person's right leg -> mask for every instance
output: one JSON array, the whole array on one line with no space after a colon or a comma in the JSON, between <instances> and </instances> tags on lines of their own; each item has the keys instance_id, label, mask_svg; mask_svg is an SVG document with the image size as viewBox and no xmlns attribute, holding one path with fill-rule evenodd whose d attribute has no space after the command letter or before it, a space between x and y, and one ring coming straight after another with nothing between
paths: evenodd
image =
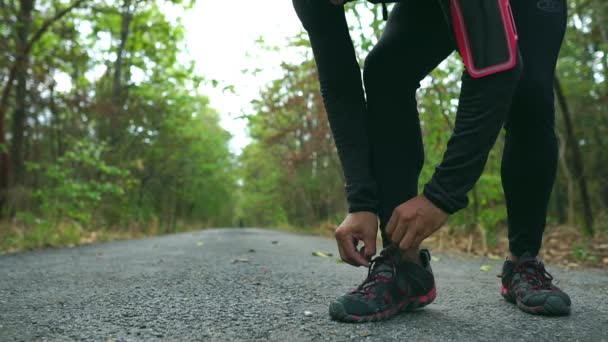
<instances>
[{"instance_id":1,"label":"person's right leg","mask_svg":"<svg viewBox=\"0 0 608 342\"><path fill-rule=\"evenodd\" d=\"M532 313L558 315L569 313L571 302L568 295L552 284L552 278L546 271L543 264L536 258L541 246L546 220L548 203L556 175L558 156L557 141L554 130L555 116L553 86L556 64L567 22L567 0L555 0L551 8L538 7L535 1L513 0L512 5L520 39L519 44L523 59L524 70L516 91L505 127L506 133L502 167L502 178L508 212L509 240L511 259L505 262L502 275L502 294L506 300L516 303L522 310Z\"/></svg>"},{"instance_id":2,"label":"person's right leg","mask_svg":"<svg viewBox=\"0 0 608 342\"><path fill-rule=\"evenodd\" d=\"M554 0L561 5L550 12L542 11L534 2L524 0L511 1L520 38L519 44L523 59L524 69L513 99L512 106L505 125L506 133L502 165L502 178L508 212L510 252L517 257L527 252L534 256L538 254L546 221L548 203L556 175L558 156L557 140L554 132L555 115L553 85L557 60L566 27L566 0Z\"/></svg>"}]
</instances>

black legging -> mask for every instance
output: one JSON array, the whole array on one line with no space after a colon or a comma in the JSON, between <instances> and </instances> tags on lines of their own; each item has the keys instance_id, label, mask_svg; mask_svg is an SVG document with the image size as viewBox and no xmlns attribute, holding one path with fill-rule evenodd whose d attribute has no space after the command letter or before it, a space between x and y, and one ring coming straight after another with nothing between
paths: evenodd
<instances>
[{"instance_id":1,"label":"black legging","mask_svg":"<svg viewBox=\"0 0 608 342\"><path fill-rule=\"evenodd\" d=\"M347 196L350 212L365 210L378 212L382 231L395 207L416 195L419 175L424 159L424 154L415 96L420 81L455 49L454 45L438 2L429 0L407 0L394 7L382 37L365 61L364 80L367 97L367 111L362 92L360 78L342 7L330 5L327 0L294 0L294 6L309 35L319 71L322 92L347 182ZM556 171L557 147L554 131L554 115L552 86L556 62L566 23L566 2L559 0L561 8L551 7L549 12L530 0L511 0L520 37L519 45L525 71L520 67L480 79L473 79L465 72L462 77L462 88L454 133L449 142L447 150L431 181L424 188L425 196L444 211L453 213L467 206L467 194L481 175L489 152L505 120L507 129L502 174L509 216L510 251L517 256L527 252L538 254L546 219L547 206Z\"/></svg>"}]
</instances>

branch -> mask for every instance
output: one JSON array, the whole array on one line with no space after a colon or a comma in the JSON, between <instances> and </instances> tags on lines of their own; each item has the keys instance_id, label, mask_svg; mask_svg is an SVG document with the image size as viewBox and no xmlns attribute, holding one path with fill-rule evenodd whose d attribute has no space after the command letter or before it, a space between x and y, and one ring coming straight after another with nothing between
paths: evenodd
<instances>
[{"instance_id":1,"label":"branch","mask_svg":"<svg viewBox=\"0 0 608 342\"><path fill-rule=\"evenodd\" d=\"M15 77L17 72L18 66L29 53L34 45L50 27L54 23L59 20L72 10L87 0L76 0L74 3L58 12L52 17L46 20L30 39L21 53L17 57L12 66L9 72L9 76L6 84L5 84L0 102L0 120L2 120L8 104L8 98L12 88ZM4 132L0 132L0 134L4 134Z\"/></svg>"},{"instance_id":2,"label":"branch","mask_svg":"<svg viewBox=\"0 0 608 342\"><path fill-rule=\"evenodd\" d=\"M50 27L53 24L75 8L81 5L81 4L87 0L77 0L69 6L58 12L52 17L46 20L38 30L32 37L29 41L24 50L23 55L27 55L31 49L34 43L38 41L42 36Z\"/></svg>"}]
</instances>

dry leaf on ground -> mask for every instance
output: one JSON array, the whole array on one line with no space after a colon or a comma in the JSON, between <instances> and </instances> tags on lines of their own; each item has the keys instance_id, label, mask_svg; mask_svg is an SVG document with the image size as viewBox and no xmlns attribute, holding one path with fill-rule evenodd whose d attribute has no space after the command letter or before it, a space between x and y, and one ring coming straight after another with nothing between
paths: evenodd
<instances>
[{"instance_id":1,"label":"dry leaf on ground","mask_svg":"<svg viewBox=\"0 0 608 342\"><path fill-rule=\"evenodd\" d=\"M488 271L492 270L492 266L490 265L483 265L480 267L480 271L485 272L490 272Z\"/></svg>"}]
</instances>

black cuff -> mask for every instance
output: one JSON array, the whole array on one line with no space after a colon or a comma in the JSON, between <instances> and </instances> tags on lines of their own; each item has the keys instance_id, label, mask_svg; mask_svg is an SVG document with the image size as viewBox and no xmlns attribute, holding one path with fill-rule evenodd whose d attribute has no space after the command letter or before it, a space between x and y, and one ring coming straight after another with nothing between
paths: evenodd
<instances>
[{"instance_id":1,"label":"black cuff","mask_svg":"<svg viewBox=\"0 0 608 342\"><path fill-rule=\"evenodd\" d=\"M432 203L437 207L447 213L451 215L464 208L468 205L468 198L466 194L459 200L449 195L447 191L446 192L433 177L430 182L426 184L423 191L423 195Z\"/></svg>"},{"instance_id":2,"label":"black cuff","mask_svg":"<svg viewBox=\"0 0 608 342\"><path fill-rule=\"evenodd\" d=\"M348 212L350 213L364 211L372 212L378 214L378 205L376 183L372 181L369 182L364 182L349 184L345 186L345 188L348 206Z\"/></svg>"}]
</instances>

